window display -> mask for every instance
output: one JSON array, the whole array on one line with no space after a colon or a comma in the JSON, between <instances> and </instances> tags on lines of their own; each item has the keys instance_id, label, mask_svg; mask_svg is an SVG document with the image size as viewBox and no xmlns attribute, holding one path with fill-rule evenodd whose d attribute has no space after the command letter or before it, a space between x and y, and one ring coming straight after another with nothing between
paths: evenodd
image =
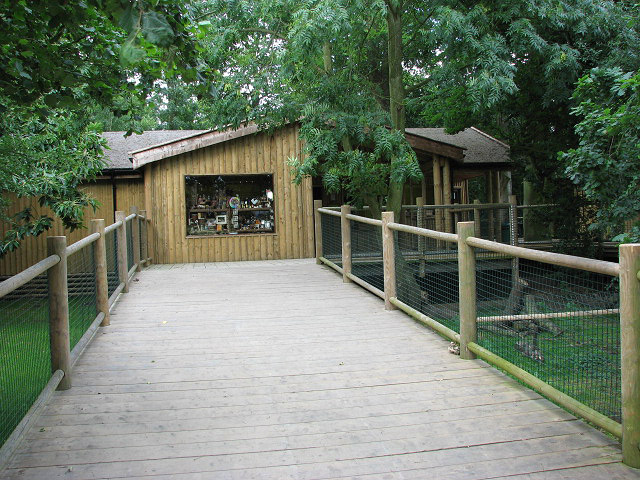
<instances>
[{"instance_id":1,"label":"window display","mask_svg":"<svg viewBox=\"0 0 640 480\"><path fill-rule=\"evenodd\" d=\"M201 175L185 177L186 188L187 222L187 235L193 236L204 235L225 235L275 233L275 220L273 186L273 174L261 174L259 175Z\"/></svg>"}]
</instances>

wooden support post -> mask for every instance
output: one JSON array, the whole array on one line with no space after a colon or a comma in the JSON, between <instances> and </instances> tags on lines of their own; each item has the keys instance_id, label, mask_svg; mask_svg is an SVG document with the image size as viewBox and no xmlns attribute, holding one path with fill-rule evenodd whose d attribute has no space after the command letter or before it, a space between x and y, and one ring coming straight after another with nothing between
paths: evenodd
<instances>
[{"instance_id":1,"label":"wooden support post","mask_svg":"<svg viewBox=\"0 0 640 480\"><path fill-rule=\"evenodd\" d=\"M315 250L316 264L321 264L322 263L320 259L323 255L322 232L322 214L318 212L318 209L322 207L322 200L314 200L314 215L315 237Z\"/></svg>"},{"instance_id":2,"label":"wooden support post","mask_svg":"<svg viewBox=\"0 0 640 480\"><path fill-rule=\"evenodd\" d=\"M474 208L473 212L474 230L474 236L478 238L481 238L481 210L478 208ZM474 199L473 203L475 204L479 204L481 203L479 199Z\"/></svg>"},{"instance_id":3,"label":"wooden support post","mask_svg":"<svg viewBox=\"0 0 640 480\"><path fill-rule=\"evenodd\" d=\"M418 252L420 256L419 272L419 276L424 279L425 271L425 260L423 256L426 249L426 238L421 235L418 238ZM420 228L427 228L425 222L424 197L419 197L416 199L417 211L417 226Z\"/></svg>"},{"instance_id":4,"label":"wooden support post","mask_svg":"<svg viewBox=\"0 0 640 480\"><path fill-rule=\"evenodd\" d=\"M509 202L510 206L509 211L510 240L510 245L518 246L518 229L517 206L517 199L516 195L509 195Z\"/></svg>"},{"instance_id":5,"label":"wooden support post","mask_svg":"<svg viewBox=\"0 0 640 480\"><path fill-rule=\"evenodd\" d=\"M132 234L133 254L133 261L136 268L136 272L141 272L141 257L140 253L141 249L140 220L138 216L138 208L135 206L131 206L131 213L137 215L131 221Z\"/></svg>"},{"instance_id":6,"label":"wooden support post","mask_svg":"<svg viewBox=\"0 0 640 480\"><path fill-rule=\"evenodd\" d=\"M452 203L452 183L451 168L450 161L445 159L443 162L443 204L446 206L450 206ZM444 231L450 234L453 230L452 225L452 213L450 208L446 208L444 212L444 219L445 227Z\"/></svg>"},{"instance_id":7,"label":"wooden support post","mask_svg":"<svg viewBox=\"0 0 640 480\"><path fill-rule=\"evenodd\" d=\"M502 227L502 223L505 219L502 210L497 210L494 219L495 224L494 229L496 236L498 242L502 241L502 236L501 231ZM493 183L494 187L494 203L502 203L501 191L500 172L498 169L494 173L495 178Z\"/></svg>"},{"instance_id":8,"label":"wooden support post","mask_svg":"<svg viewBox=\"0 0 640 480\"><path fill-rule=\"evenodd\" d=\"M115 211L115 218L116 222L122 222L121 226L117 228L116 232L118 249L117 253L118 265L118 274L120 283L124 283L122 293L128 293L129 289L127 247L126 224L126 214L122 211Z\"/></svg>"},{"instance_id":9,"label":"wooden support post","mask_svg":"<svg viewBox=\"0 0 640 480\"><path fill-rule=\"evenodd\" d=\"M348 278L348 274L351 274L352 268L351 236L350 220L345 217L351 213L351 205L341 205L341 225L342 247L342 257L343 279L343 283L349 283L352 281Z\"/></svg>"},{"instance_id":10,"label":"wooden support post","mask_svg":"<svg viewBox=\"0 0 640 480\"><path fill-rule=\"evenodd\" d=\"M66 390L71 388L71 371L68 294L66 240L66 236L52 236L47 238L47 245L48 255L58 255L61 261L48 270L48 293L50 340L51 368L53 372L60 370L64 372L64 376L58 386L58 390Z\"/></svg>"},{"instance_id":11,"label":"wooden support post","mask_svg":"<svg viewBox=\"0 0 640 480\"><path fill-rule=\"evenodd\" d=\"M467 348L470 342L477 343L477 330L476 291L476 267L475 252L466 242L467 238L474 235L475 222L461 222L457 224L458 244L459 293L460 339L460 355L462 359L475 359L476 355Z\"/></svg>"},{"instance_id":12,"label":"wooden support post","mask_svg":"<svg viewBox=\"0 0 640 480\"><path fill-rule=\"evenodd\" d=\"M382 234L383 254L384 290L385 310L392 310L397 308L391 303L390 298L397 297L396 288L395 255L394 233L387 225L394 222L394 212L382 212Z\"/></svg>"},{"instance_id":13,"label":"wooden support post","mask_svg":"<svg viewBox=\"0 0 640 480\"><path fill-rule=\"evenodd\" d=\"M147 214L146 210L140 210L139 214L144 217L141 221L140 226L141 258L141 262L147 267L147 259L149 258L148 251L148 223Z\"/></svg>"},{"instance_id":14,"label":"wooden support post","mask_svg":"<svg viewBox=\"0 0 640 480\"><path fill-rule=\"evenodd\" d=\"M94 244L94 254L97 306L97 311L105 314L100 326L107 326L110 324L109 301L106 252L105 235L104 231L105 227L105 223L104 219L93 219L91 222L91 233L100 233L100 237Z\"/></svg>"},{"instance_id":15,"label":"wooden support post","mask_svg":"<svg viewBox=\"0 0 640 480\"><path fill-rule=\"evenodd\" d=\"M494 196L494 188L493 183L494 177L492 171L489 171L485 178L486 178L487 182L486 188L488 200L488 203L496 203ZM495 230L495 215L493 209L488 209L488 239L492 241L496 241Z\"/></svg>"},{"instance_id":16,"label":"wooden support post","mask_svg":"<svg viewBox=\"0 0 640 480\"><path fill-rule=\"evenodd\" d=\"M442 205L443 194L442 187L442 177L440 159L437 155L433 155L433 169L434 191L434 205ZM439 209L435 209L435 229L438 231L442 231L442 211Z\"/></svg>"},{"instance_id":17,"label":"wooden support post","mask_svg":"<svg viewBox=\"0 0 640 480\"><path fill-rule=\"evenodd\" d=\"M640 244L628 244L619 246L620 284L621 354L622 406L622 446L623 462L631 467L640 468L640 281L637 276L640 269Z\"/></svg>"}]
</instances>

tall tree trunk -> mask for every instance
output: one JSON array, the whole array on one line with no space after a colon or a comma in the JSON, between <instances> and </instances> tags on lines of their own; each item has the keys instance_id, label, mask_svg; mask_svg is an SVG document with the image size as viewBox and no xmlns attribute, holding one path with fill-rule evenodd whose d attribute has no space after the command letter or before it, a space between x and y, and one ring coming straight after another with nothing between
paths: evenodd
<instances>
[{"instance_id":1,"label":"tall tree trunk","mask_svg":"<svg viewBox=\"0 0 640 480\"><path fill-rule=\"evenodd\" d=\"M406 124L405 105L405 91L403 83L403 73L402 62L403 58L402 35L402 1L387 0L388 51L389 84L390 104L390 112L393 128L404 132Z\"/></svg>"},{"instance_id":2,"label":"tall tree trunk","mask_svg":"<svg viewBox=\"0 0 640 480\"><path fill-rule=\"evenodd\" d=\"M403 72L402 63L403 57L402 34L402 12L403 8L402 1L387 0L388 53L390 109L392 128L404 132L406 123L405 104L405 91L403 81ZM394 211L395 218L399 220L402 204L404 182L395 182L390 180L388 195L387 211Z\"/></svg>"}]
</instances>

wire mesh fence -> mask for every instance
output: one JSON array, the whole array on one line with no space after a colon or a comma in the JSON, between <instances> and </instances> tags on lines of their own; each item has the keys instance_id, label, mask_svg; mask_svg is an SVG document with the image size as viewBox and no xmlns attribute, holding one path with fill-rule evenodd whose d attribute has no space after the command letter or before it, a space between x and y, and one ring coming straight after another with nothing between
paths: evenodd
<instances>
[{"instance_id":1,"label":"wire mesh fence","mask_svg":"<svg viewBox=\"0 0 640 480\"><path fill-rule=\"evenodd\" d=\"M95 245L92 243L81 250L68 257L68 273L67 277L68 291L70 348L74 347L88 329L96 317L97 311L96 283L94 253Z\"/></svg>"},{"instance_id":2,"label":"wire mesh fence","mask_svg":"<svg viewBox=\"0 0 640 480\"><path fill-rule=\"evenodd\" d=\"M322 243L323 257L339 266L342 266L342 245L341 222L341 218L339 217L327 214L322 214L321 220L322 232Z\"/></svg>"},{"instance_id":3,"label":"wire mesh fence","mask_svg":"<svg viewBox=\"0 0 640 480\"><path fill-rule=\"evenodd\" d=\"M381 226L368 224L350 219L352 255L352 274L356 276L380 290L384 290L383 258L382 257L382 230Z\"/></svg>"},{"instance_id":4,"label":"wire mesh fence","mask_svg":"<svg viewBox=\"0 0 640 480\"><path fill-rule=\"evenodd\" d=\"M453 330L459 332L459 306L458 281L457 245L449 242L438 241L415 234L403 232L394 232L396 247L396 256L395 261L397 298L404 303Z\"/></svg>"},{"instance_id":5,"label":"wire mesh fence","mask_svg":"<svg viewBox=\"0 0 640 480\"><path fill-rule=\"evenodd\" d=\"M134 218L126 223L126 233L127 255L127 272L133 267L134 263L134 253L133 255L134 250L133 231L133 223L135 220Z\"/></svg>"},{"instance_id":6,"label":"wire mesh fence","mask_svg":"<svg viewBox=\"0 0 640 480\"><path fill-rule=\"evenodd\" d=\"M534 375L552 386L614 420L621 421L621 393L619 290L618 279L606 276L509 257L496 258L496 254L487 254L483 260L479 251L477 284L478 318L478 343L494 353Z\"/></svg>"},{"instance_id":7,"label":"wire mesh fence","mask_svg":"<svg viewBox=\"0 0 640 480\"><path fill-rule=\"evenodd\" d=\"M0 299L0 446L4 443L29 409L49 380L51 372L49 328L49 312L47 292L47 274L42 274Z\"/></svg>"},{"instance_id":8,"label":"wire mesh fence","mask_svg":"<svg viewBox=\"0 0 640 480\"><path fill-rule=\"evenodd\" d=\"M139 251L139 257L142 262L146 260L145 255L143 242L147 237L147 226L146 221L140 219L140 217L136 217L135 221L138 221L140 236L140 240L138 245Z\"/></svg>"},{"instance_id":9,"label":"wire mesh fence","mask_svg":"<svg viewBox=\"0 0 640 480\"><path fill-rule=\"evenodd\" d=\"M115 230L112 230L105 235L106 261L107 269L108 291L109 297L113 294L119 285L118 268L118 259L117 255L118 247L117 236Z\"/></svg>"}]
</instances>

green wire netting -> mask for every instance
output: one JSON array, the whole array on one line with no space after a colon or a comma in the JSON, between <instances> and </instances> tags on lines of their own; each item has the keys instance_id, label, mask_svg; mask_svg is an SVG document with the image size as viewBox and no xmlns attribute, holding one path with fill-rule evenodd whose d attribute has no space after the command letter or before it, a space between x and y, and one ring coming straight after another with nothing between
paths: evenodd
<instances>
[{"instance_id":1,"label":"green wire netting","mask_svg":"<svg viewBox=\"0 0 640 480\"><path fill-rule=\"evenodd\" d=\"M384 290L382 254L382 226L372 225L350 219L352 255L352 274L380 290Z\"/></svg>"},{"instance_id":2,"label":"green wire netting","mask_svg":"<svg viewBox=\"0 0 640 480\"><path fill-rule=\"evenodd\" d=\"M49 312L47 292L47 274L37 277L21 287L0 299L0 446L4 443L29 409L51 377L49 329Z\"/></svg>"},{"instance_id":3,"label":"green wire netting","mask_svg":"<svg viewBox=\"0 0 640 480\"><path fill-rule=\"evenodd\" d=\"M94 252L95 246L93 243L68 257L68 273L67 277L68 289L69 314L70 348L73 348L88 329L96 317L97 312Z\"/></svg>"},{"instance_id":4,"label":"green wire netting","mask_svg":"<svg viewBox=\"0 0 640 480\"><path fill-rule=\"evenodd\" d=\"M477 294L478 308L478 343L484 347L599 412L617 421L621 419L621 388L619 294L619 286L616 278L530 261L480 252L478 256Z\"/></svg>"},{"instance_id":5,"label":"green wire netting","mask_svg":"<svg viewBox=\"0 0 640 480\"><path fill-rule=\"evenodd\" d=\"M108 286L108 293L110 297L113 294L119 285L118 268L118 262L117 253L118 249L117 240L117 236L115 231L110 231L105 236L105 240Z\"/></svg>"},{"instance_id":6,"label":"green wire netting","mask_svg":"<svg viewBox=\"0 0 640 480\"><path fill-rule=\"evenodd\" d=\"M321 220L322 232L322 243L323 257L339 266L342 266L342 246L341 223L341 218L339 217L327 214L322 214Z\"/></svg>"}]
</instances>

